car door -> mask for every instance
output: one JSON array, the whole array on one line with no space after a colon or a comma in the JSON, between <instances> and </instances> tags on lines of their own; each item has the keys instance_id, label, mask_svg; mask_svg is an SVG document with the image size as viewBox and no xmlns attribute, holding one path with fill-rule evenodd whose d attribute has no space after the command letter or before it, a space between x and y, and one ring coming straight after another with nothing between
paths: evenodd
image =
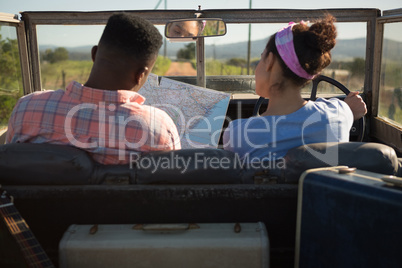
<instances>
[{"instance_id":1,"label":"car door","mask_svg":"<svg viewBox=\"0 0 402 268\"><path fill-rule=\"evenodd\" d=\"M383 11L382 16L377 19L376 29L375 50L373 69L373 97L371 132L371 137L379 140L384 143L393 147L400 153L402 152L402 34L402 9Z\"/></svg>"},{"instance_id":2,"label":"car door","mask_svg":"<svg viewBox=\"0 0 402 268\"><path fill-rule=\"evenodd\" d=\"M20 97L31 92L31 87L28 63L27 48L26 43L24 23L18 18L18 15L0 13L0 144L4 143L9 118L13 108Z\"/></svg>"}]
</instances>

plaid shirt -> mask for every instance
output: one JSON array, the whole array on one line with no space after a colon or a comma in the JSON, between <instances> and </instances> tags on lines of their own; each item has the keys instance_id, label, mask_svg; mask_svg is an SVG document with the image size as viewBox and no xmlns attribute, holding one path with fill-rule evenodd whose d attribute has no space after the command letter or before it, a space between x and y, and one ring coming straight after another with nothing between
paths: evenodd
<instances>
[{"instance_id":1,"label":"plaid shirt","mask_svg":"<svg viewBox=\"0 0 402 268\"><path fill-rule=\"evenodd\" d=\"M124 164L130 162L130 152L145 152L157 150L169 150L181 148L178 132L174 123L167 113L154 107L143 105L145 98L136 92L124 90L111 91L107 90L101 90L85 87L77 82L71 82L65 90L35 92L21 98L18 102L12 113L9 123L6 141L8 143L48 143L72 145L84 149L90 153L95 161L105 164Z\"/></svg>"}]
</instances>

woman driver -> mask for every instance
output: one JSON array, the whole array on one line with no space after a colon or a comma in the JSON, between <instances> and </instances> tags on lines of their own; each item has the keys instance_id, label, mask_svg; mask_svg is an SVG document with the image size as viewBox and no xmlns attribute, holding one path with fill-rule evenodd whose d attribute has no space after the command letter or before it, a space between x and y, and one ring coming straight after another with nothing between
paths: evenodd
<instances>
[{"instance_id":1,"label":"woman driver","mask_svg":"<svg viewBox=\"0 0 402 268\"><path fill-rule=\"evenodd\" d=\"M320 98L313 102L304 100L301 95L301 89L331 63L331 50L335 45L337 32L334 24L335 20L334 16L329 15L325 18L318 20L310 26L303 21L297 24L293 22L270 37L265 49L261 55L261 59L255 71L256 94L269 99L269 104L267 109L261 116L235 120L230 123L223 136L223 144L225 149L238 153L242 159L247 157L247 161L276 160L282 158L290 148L310 143L335 141L340 142L345 142L349 140L349 132L354 120L361 118L367 111L365 104L357 92L352 92L342 101L336 98L327 100Z\"/></svg>"}]
</instances>

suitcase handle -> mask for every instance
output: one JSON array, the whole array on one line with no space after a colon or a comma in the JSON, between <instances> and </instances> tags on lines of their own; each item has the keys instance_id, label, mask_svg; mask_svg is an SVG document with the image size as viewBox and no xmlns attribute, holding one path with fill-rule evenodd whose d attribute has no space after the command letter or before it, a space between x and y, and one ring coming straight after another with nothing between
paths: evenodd
<instances>
[{"instance_id":1,"label":"suitcase handle","mask_svg":"<svg viewBox=\"0 0 402 268\"><path fill-rule=\"evenodd\" d=\"M179 224L137 224L133 226L134 231L135 230L152 231L176 231L193 229L197 229L201 228L197 224L193 223L181 223Z\"/></svg>"},{"instance_id":2,"label":"suitcase handle","mask_svg":"<svg viewBox=\"0 0 402 268\"><path fill-rule=\"evenodd\" d=\"M381 177L381 180L385 182L393 185L394 186L402 187L402 178L396 176L390 175L385 176Z\"/></svg>"}]
</instances>

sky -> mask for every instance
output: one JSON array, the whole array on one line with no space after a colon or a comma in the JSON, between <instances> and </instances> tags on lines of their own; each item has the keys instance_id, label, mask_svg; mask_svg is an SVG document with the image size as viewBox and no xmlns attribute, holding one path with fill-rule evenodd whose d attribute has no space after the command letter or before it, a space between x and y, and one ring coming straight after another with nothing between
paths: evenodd
<instances>
[{"instance_id":1,"label":"sky","mask_svg":"<svg viewBox=\"0 0 402 268\"><path fill-rule=\"evenodd\" d=\"M334 1L312 0L303 1L289 0L285 1L253 0L152 0L145 1L141 0L115 0L111 1L89 0L4 0L0 0L0 12L5 13L17 14L23 11L95 11L118 10L132 10L175 9L191 9L196 10L200 4L202 9L248 9L251 2L251 7L257 9L309 9L332 8L377 8L381 10L386 10L402 8L402 0L338 0ZM63 29L62 31L51 26L38 26L44 29L38 29L39 41L41 44L58 45L62 42L65 47L83 45L88 45L90 44L78 43L70 44L66 43L67 38L62 41L62 36L57 36L62 34L67 35L69 30L73 33L74 31L71 26L67 30ZM358 33L365 36L365 23L360 23L362 24L355 29L346 24L344 28L338 28L338 38L348 39L360 37ZM98 26L97 29L86 31L84 40L90 40L91 45L96 43L100 36L104 26ZM213 38L214 44L223 44L229 39L235 42L238 35L236 30L228 28L228 34L223 38ZM252 39L257 40L268 37L266 28L259 29L253 26ZM273 32L278 29L272 29ZM61 41L57 44L57 40Z\"/></svg>"}]
</instances>

